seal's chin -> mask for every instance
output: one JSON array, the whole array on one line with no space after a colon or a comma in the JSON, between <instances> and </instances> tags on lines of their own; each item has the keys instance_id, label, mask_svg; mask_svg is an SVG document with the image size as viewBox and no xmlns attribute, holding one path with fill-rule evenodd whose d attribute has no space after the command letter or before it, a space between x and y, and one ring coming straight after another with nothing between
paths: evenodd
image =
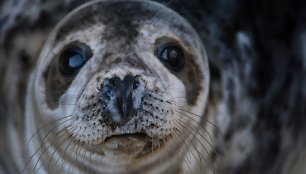
<instances>
[{"instance_id":1,"label":"seal's chin","mask_svg":"<svg viewBox=\"0 0 306 174\"><path fill-rule=\"evenodd\" d=\"M144 133L134 133L132 134L128 134L114 135L107 138L101 143L101 147L103 150L105 155L107 156L118 157L122 156L127 157L127 156L139 158L162 147L165 141L166 143L166 138L162 139L153 138Z\"/></svg>"}]
</instances>

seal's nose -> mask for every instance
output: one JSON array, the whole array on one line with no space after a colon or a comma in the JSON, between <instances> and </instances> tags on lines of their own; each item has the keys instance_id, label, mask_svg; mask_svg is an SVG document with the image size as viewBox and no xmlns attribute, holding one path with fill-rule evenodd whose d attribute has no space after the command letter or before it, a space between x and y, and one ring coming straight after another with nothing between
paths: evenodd
<instances>
[{"instance_id":1,"label":"seal's nose","mask_svg":"<svg viewBox=\"0 0 306 174\"><path fill-rule=\"evenodd\" d=\"M105 79L102 86L103 86L103 91L101 91L105 94L102 96L107 96L109 100L106 109L109 116L110 120L112 123L110 124L123 124L127 122L135 115L137 110L139 106L138 102L139 98L141 98L140 86L141 82L138 77L127 75L129 76L125 76L122 80L118 77L114 77L109 79Z\"/></svg>"}]
</instances>

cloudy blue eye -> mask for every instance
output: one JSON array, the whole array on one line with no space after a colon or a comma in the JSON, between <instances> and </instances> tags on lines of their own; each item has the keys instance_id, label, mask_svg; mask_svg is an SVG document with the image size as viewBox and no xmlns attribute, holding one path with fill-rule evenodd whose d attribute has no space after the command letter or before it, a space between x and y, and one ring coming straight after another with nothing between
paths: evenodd
<instances>
[{"instance_id":1,"label":"cloudy blue eye","mask_svg":"<svg viewBox=\"0 0 306 174\"><path fill-rule=\"evenodd\" d=\"M86 50L76 46L75 46L67 48L63 51L60 57L59 64L59 68L62 74L67 75L73 75L77 73L90 57L87 52Z\"/></svg>"},{"instance_id":2,"label":"cloudy blue eye","mask_svg":"<svg viewBox=\"0 0 306 174\"><path fill-rule=\"evenodd\" d=\"M85 62L83 56L79 54L74 54L76 55L72 55L69 59L69 64L68 62L69 67L76 69L77 68L81 67L84 63Z\"/></svg>"}]
</instances>

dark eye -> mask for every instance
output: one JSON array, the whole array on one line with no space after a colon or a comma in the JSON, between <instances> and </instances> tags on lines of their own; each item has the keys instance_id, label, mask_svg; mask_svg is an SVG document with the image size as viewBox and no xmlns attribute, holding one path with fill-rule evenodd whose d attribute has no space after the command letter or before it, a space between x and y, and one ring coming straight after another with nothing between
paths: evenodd
<instances>
[{"instance_id":1,"label":"dark eye","mask_svg":"<svg viewBox=\"0 0 306 174\"><path fill-rule=\"evenodd\" d=\"M157 55L160 61L168 68L173 71L178 72L184 68L185 62L184 54L182 50L179 46L173 45L169 45L162 47L159 52L158 50L158 55Z\"/></svg>"},{"instance_id":2,"label":"dark eye","mask_svg":"<svg viewBox=\"0 0 306 174\"><path fill-rule=\"evenodd\" d=\"M66 48L62 53L60 57L59 64L59 68L62 74L67 75L73 75L79 71L80 69L86 62L89 58L89 57L86 51L82 48L77 46L73 46L73 47Z\"/></svg>"}]
</instances>

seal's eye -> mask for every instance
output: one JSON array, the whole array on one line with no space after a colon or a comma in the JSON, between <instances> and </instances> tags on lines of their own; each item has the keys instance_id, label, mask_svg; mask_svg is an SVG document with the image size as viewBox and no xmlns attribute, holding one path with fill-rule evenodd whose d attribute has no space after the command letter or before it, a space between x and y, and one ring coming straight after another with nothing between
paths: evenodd
<instances>
[{"instance_id":1,"label":"seal's eye","mask_svg":"<svg viewBox=\"0 0 306 174\"><path fill-rule=\"evenodd\" d=\"M160 61L168 68L173 71L177 72L183 69L185 62L184 54L182 50L179 46L173 45L167 45L161 48L157 55Z\"/></svg>"},{"instance_id":2,"label":"seal's eye","mask_svg":"<svg viewBox=\"0 0 306 174\"><path fill-rule=\"evenodd\" d=\"M62 74L67 75L73 75L77 72L78 72L81 67L85 64L89 57L88 56L86 53L86 50L76 46L71 47L67 48L62 52L62 53L60 57L59 64L59 68Z\"/></svg>"}]
</instances>

